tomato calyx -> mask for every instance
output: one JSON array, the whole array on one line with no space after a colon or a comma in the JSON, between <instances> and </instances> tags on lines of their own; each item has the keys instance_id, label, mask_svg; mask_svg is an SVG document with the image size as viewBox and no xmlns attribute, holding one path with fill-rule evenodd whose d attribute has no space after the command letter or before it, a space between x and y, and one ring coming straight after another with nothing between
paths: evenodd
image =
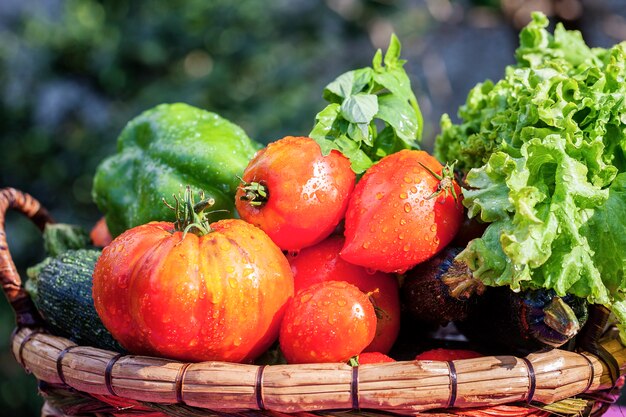
<instances>
[{"instance_id":1,"label":"tomato calyx","mask_svg":"<svg viewBox=\"0 0 626 417\"><path fill-rule=\"evenodd\" d=\"M374 308L374 311L376 316L378 320L381 320L389 317L389 315L385 310L378 306L375 297L376 294L377 296L380 292L379 288L377 288L372 291L368 292L365 294L368 298Z\"/></svg>"},{"instance_id":2,"label":"tomato calyx","mask_svg":"<svg viewBox=\"0 0 626 417\"><path fill-rule=\"evenodd\" d=\"M439 181L436 189L432 194L427 197L427 199L435 198L444 192L444 197L447 199L450 194L453 198L456 204L458 201L458 197L454 186L455 182L454 166L457 161L454 161L450 164L447 163L443 166L441 174L438 174L421 162L418 163Z\"/></svg>"},{"instance_id":3,"label":"tomato calyx","mask_svg":"<svg viewBox=\"0 0 626 417\"><path fill-rule=\"evenodd\" d=\"M269 191L264 181L256 182L247 182L242 179L242 184L241 188L244 192L244 194L240 196L240 200L246 201L251 205L257 207L261 207L268 201L269 197Z\"/></svg>"},{"instance_id":4,"label":"tomato calyx","mask_svg":"<svg viewBox=\"0 0 626 417\"><path fill-rule=\"evenodd\" d=\"M209 214L216 211L206 212L205 210L213 206L216 201L212 198L206 198L203 191L199 192L200 201L195 204L193 193L190 186L186 186L184 194L179 196L173 195L175 203L172 207L163 197L163 202L168 208L172 209L175 213L174 231L178 231L183 232L183 239L190 232L200 236L204 236L212 231L208 217Z\"/></svg>"},{"instance_id":5,"label":"tomato calyx","mask_svg":"<svg viewBox=\"0 0 626 417\"><path fill-rule=\"evenodd\" d=\"M359 361L358 356L359 356L358 354L353 356L347 362L349 366L354 367L358 367L359 365Z\"/></svg>"}]
</instances>

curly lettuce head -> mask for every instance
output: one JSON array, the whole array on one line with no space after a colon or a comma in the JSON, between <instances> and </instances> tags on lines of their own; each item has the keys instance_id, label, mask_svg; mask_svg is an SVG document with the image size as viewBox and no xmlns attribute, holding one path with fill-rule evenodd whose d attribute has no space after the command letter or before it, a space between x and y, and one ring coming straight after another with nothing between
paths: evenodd
<instances>
[{"instance_id":1,"label":"curly lettuce head","mask_svg":"<svg viewBox=\"0 0 626 417\"><path fill-rule=\"evenodd\" d=\"M561 295L568 293L587 298L590 302L609 306L626 322L624 295L626 284L626 43L620 43L609 49L587 47L579 32L566 30L558 24L553 35L547 31L548 19L538 12L520 35L520 45L516 53L517 64L506 68L504 78L496 83L488 81L478 85L470 92L466 104L459 109L460 124L454 124L446 114L441 118L441 133L435 141L435 154L442 161L458 160L457 166L467 173L467 187L464 191L464 202L470 215L490 224L482 238L473 240L460 255L471 267L475 275L489 285L508 285L515 290L529 288L551 288Z\"/></svg>"}]
</instances>

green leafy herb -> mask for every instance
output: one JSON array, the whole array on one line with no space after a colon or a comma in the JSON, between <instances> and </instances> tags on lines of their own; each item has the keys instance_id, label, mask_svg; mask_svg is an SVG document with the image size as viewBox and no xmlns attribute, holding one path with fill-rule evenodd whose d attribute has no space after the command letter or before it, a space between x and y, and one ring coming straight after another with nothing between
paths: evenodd
<instances>
[{"instance_id":1,"label":"green leafy herb","mask_svg":"<svg viewBox=\"0 0 626 417\"><path fill-rule=\"evenodd\" d=\"M372 66L350 71L343 74L325 87L323 96L330 104L317 114L315 126L309 135L320 145L324 155L336 148L350 159L352 168L357 173L362 173L374 162L391 153L404 149L418 149L422 134L423 120L416 98L411 89L410 81L403 67L405 61L400 60L401 45L396 36L392 35L389 47L384 57L379 49L374 56Z\"/></svg>"},{"instance_id":2,"label":"green leafy herb","mask_svg":"<svg viewBox=\"0 0 626 417\"><path fill-rule=\"evenodd\" d=\"M568 293L587 298L589 302L606 305L626 326L626 215L626 42L607 49L587 47L579 32L568 31L558 24L553 35L547 31L548 21L543 14L534 14L532 22L521 32L516 65L507 67L504 78L496 83L488 81L478 85L470 92L465 105L460 108L461 124L453 124L446 114L441 121L442 132L435 141L435 154L441 160L458 160L457 167L467 173L463 201L470 215L490 224L481 238L473 240L459 256L467 262L477 278L489 285L510 285L513 289L552 288L560 295Z\"/></svg>"}]
</instances>

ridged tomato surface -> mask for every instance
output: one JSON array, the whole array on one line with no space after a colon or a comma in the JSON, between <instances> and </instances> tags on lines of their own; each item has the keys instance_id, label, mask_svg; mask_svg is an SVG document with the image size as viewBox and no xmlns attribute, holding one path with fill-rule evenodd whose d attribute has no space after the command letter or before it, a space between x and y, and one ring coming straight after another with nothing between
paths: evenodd
<instances>
[{"instance_id":1,"label":"ridged tomato surface","mask_svg":"<svg viewBox=\"0 0 626 417\"><path fill-rule=\"evenodd\" d=\"M278 247L259 229L241 220L229 219L211 224L212 231L203 236L175 231L172 223L155 222L133 228L123 233L105 248L95 267L93 283L93 295L97 311L108 330L130 353L152 355L188 361L216 360L238 362L250 361L263 352L276 340L286 304L293 294L293 278L288 262Z\"/></svg>"}]
</instances>

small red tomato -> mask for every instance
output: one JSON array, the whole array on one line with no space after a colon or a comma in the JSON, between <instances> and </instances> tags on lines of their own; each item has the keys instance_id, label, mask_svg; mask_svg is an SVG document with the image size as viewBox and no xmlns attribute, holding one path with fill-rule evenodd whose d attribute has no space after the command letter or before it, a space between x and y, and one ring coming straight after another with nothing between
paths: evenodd
<instances>
[{"instance_id":1,"label":"small red tomato","mask_svg":"<svg viewBox=\"0 0 626 417\"><path fill-rule=\"evenodd\" d=\"M485 356L475 351L464 349L456 349L436 348L420 353L414 358L417 360L446 361L464 359L469 359L482 357Z\"/></svg>"},{"instance_id":2,"label":"small red tomato","mask_svg":"<svg viewBox=\"0 0 626 417\"><path fill-rule=\"evenodd\" d=\"M358 357L358 361L359 365L367 364L382 363L386 363L395 362L395 360L387 355L380 352L362 352Z\"/></svg>"},{"instance_id":3,"label":"small red tomato","mask_svg":"<svg viewBox=\"0 0 626 417\"><path fill-rule=\"evenodd\" d=\"M350 200L345 221L345 244L340 254L347 262L386 272L403 272L435 255L453 239L463 220L464 212L460 199L461 189L454 180L450 167L444 167L433 157L424 151L404 150L385 157L368 169L356 186Z\"/></svg>"},{"instance_id":4,"label":"small red tomato","mask_svg":"<svg viewBox=\"0 0 626 417\"><path fill-rule=\"evenodd\" d=\"M384 353L388 353L397 338L400 328L400 307L398 281L394 275L368 269L347 262L340 257L339 253L344 243L344 237L332 235L318 244L306 248L296 253L291 253L287 255L294 277L295 293L313 284L325 281L345 281L356 286L363 292L369 295L377 315L377 322L376 335L365 351L378 351Z\"/></svg>"},{"instance_id":5,"label":"small red tomato","mask_svg":"<svg viewBox=\"0 0 626 417\"><path fill-rule=\"evenodd\" d=\"M360 353L374 338L376 327L376 316L373 306L366 295L353 285L343 281L327 281L309 286L294 297L287 307L280 329L279 340L281 350L288 363L308 363L343 362Z\"/></svg>"},{"instance_id":6,"label":"small red tomato","mask_svg":"<svg viewBox=\"0 0 626 417\"><path fill-rule=\"evenodd\" d=\"M112 240L111 234L110 234L104 217L101 217L96 223L93 227L90 232L90 238L93 244L98 247L104 247L109 244Z\"/></svg>"},{"instance_id":7,"label":"small red tomato","mask_svg":"<svg viewBox=\"0 0 626 417\"><path fill-rule=\"evenodd\" d=\"M270 144L256 154L244 171L242 179L243 185L237 190L235 204L240 217L264 230L282 250L297 250L321 241L332 232L344 216L349 197L354 187L355 175L350 166L350 161L338 151L334 150L324 157L319 146L312 138L288 136Z\"/></svg>"}]
</instances>

